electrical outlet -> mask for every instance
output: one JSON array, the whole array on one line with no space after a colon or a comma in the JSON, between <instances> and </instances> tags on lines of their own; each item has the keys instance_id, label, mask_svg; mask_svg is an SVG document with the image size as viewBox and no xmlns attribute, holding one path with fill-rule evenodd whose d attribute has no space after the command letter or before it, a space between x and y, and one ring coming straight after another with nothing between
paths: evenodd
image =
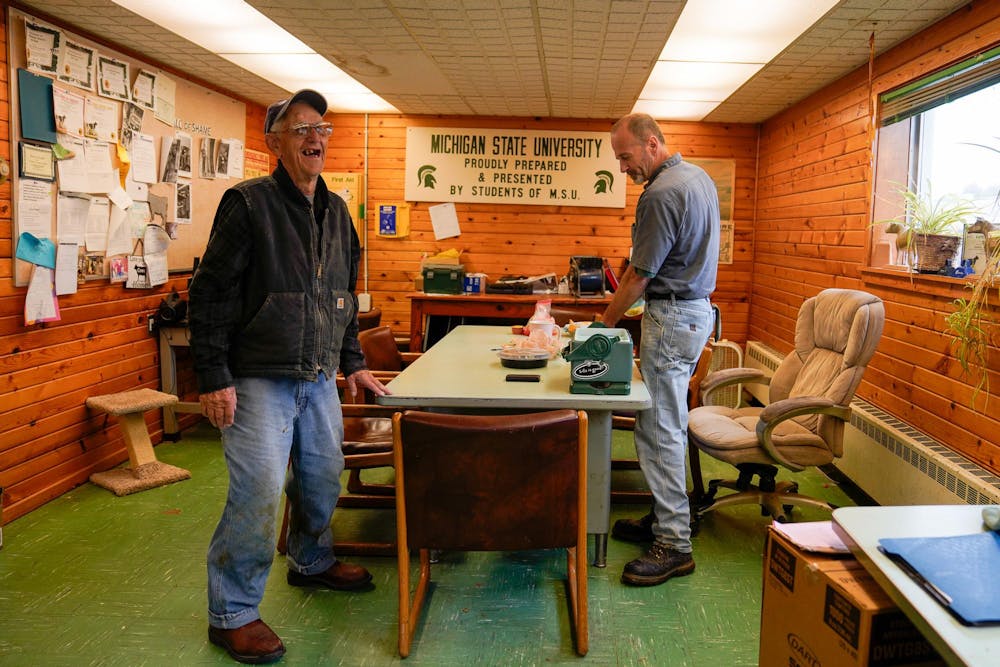
<instances>
[{"instance_id":1,"label":"electrical outlet","mask_svg":"<svg viewBox=\"0 0 1000 667\"><path fill-rule=\"evenodd\" d=\"M147 328L149 333L152 334L154 333L155 323L154 317L151 315L147 315Z\"/></svg>"},{"instance_id":2,"label":"electrical outlet","mask_svg":"<svg viewBox=\"0 0 1000 667\"><path fill-rule=\"evenodd\" d=\"M371 295L367 293L358 293L357 296L359 307L360 312L367 312L371 310Z\"/></svg>"}]
</instances>

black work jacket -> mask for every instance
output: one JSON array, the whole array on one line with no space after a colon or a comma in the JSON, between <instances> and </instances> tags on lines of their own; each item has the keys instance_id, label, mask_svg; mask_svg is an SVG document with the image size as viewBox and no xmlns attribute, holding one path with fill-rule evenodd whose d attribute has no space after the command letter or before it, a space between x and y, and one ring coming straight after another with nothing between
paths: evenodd
<instances>
[{"instance_id":1,"label":"black work jacket","mask_svg":"<svg viewBox=\"0 0 1000 667\"><path fill-rule=\"evenodd\" d=\"M315 381L320 371L332 378L338 367L347 375L366 367L358 340L356 285L360 255L360 244L345 203L318 178L313 206L294 184L280 161L272 175L244 181L226 191L218 208L208 244L191 284L189 314L192 350L200 393L205 393L232 385L234 376L275 376Z\"/></svg>"}]
</instances>

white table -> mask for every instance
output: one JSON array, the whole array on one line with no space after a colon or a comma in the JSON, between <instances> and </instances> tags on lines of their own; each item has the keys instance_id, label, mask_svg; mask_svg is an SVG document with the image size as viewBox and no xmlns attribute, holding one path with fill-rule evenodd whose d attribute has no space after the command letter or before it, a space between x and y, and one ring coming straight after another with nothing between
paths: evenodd
<instances>
[{"instance_id":1,"label":"white table","mask_svg":"<svg viewBox=\"0 0 1000 667\"><path fill-rule=\"evenodd\" d=\"M530 411L568 408L587 411L588 417L588 489L587 532L595 536L594 566L605 567L610 509L611 410L639 410L651 407L650 395L635 368L628 395L570 394L569 363L559 356L542 368L521 370L503 367L497 355L498 348L515 337L509 327L485 326L459 326L450 332L388 384L391 395L377 398L379 404L409 408L446 408L479 413L497 410L520 410ZM540 375L540 382L507 382L504 377L511 373L531 373Z\"/></svg>"},{"instance_id":2,"label":"white table","mask_svg":"<svg viewBox=\"0 0 1000 667\"><path fill-rule=\"evenodd\" d=\"M833 522L858 560L950 665L973 667L994 667L1000 664L1000 626L971 627L963 625L933 598L900 567L879 550L879 540L883 538L952 536L972 534L985 530L981 516L982 506L960 505L928 506L844 507L833 511Z\"/></svg>"}]
</instances>

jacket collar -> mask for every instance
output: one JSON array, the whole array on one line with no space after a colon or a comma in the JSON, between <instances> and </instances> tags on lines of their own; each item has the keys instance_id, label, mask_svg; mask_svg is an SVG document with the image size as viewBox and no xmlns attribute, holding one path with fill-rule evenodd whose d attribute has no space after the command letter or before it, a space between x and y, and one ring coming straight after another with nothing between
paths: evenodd
<instances>
[{"instance_id":1,"label":"jacket collar","mask_svg":"<svg viewBox=\"0 0 1000 667\"><path fill-rule=\"evenodd\" d=\"M276 168L272 174L285 196L305 206L309 206L309 201L293 182L284 165L279 159ZM328 189L322 177L318 177L314 194L313 203L316 220L322 220L326 210Z\"/></svg>"}]
</instances>

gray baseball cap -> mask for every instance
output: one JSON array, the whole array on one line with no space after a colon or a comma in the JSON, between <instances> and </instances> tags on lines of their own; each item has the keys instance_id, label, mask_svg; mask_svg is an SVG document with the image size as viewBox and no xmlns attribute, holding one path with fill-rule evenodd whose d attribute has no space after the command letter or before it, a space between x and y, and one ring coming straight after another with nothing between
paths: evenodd
<instances>
[{"instance_id":1,"label":"gray baseball cap","mask_svg":"<svg viewBox=\"0 0 1000 667\"><path fill-rule=\"evenodd\" d=\"M310 89L303 89L298 91L290 98L273 103L268 107L265 119L264 128L265 134L270 133L273 125L283 117L289 107L293 104L298 102L302 102L306 103L316 110L321 116L326 113L328 106L324 97L319 93Z\"/></svg>"}]
</instances>

